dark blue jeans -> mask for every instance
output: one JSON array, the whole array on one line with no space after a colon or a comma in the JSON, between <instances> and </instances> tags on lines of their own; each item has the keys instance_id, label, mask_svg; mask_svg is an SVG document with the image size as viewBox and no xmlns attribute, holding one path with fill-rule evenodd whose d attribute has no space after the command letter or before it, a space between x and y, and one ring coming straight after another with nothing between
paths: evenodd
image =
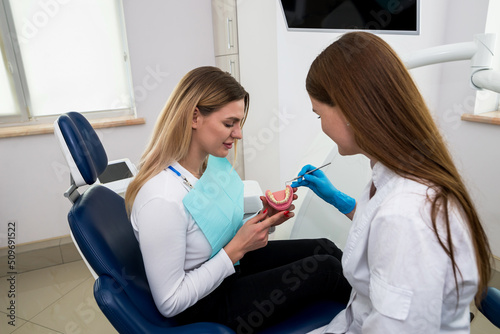
<instances>
[{"instance_id":1,"label":"dark blue jeans","mask_svg":"<svg viewBox=\"0 0 500 334\"><path fill-rule=\"evenodd\" d=\"M221 285L208 295L180 314L175 317L181 323L188 323L204 321L220 323L232 328L238 333L250 333L257 332L286 318L314 302L327 299L347 303L350 297L351 287L343 275L341 263L342 252L334 243L326 239L302 239L300 240L290 240L270 241L266 247L247 253L240 261L240 265L236 267L236 273L226 278Z\"/></svg>"}]
</instances>

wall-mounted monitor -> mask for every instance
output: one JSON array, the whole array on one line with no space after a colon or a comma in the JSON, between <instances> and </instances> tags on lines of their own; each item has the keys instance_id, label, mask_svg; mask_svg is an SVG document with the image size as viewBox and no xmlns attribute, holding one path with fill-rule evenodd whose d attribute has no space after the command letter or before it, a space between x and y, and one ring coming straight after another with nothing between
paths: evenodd
<instances>
[{"instance_id":1,"label":"wall-mounted monitor","mask_svg":"<svg viewBox=\"0 0 500 334\"><path fill-rule=\"evenodd\" d=\"M282 10L289 31L334 31L343 32L353 30L363 30L380 33L401 34L419 34L419 8L420 0L280 0Z\"/></svg>"}]
</instances>

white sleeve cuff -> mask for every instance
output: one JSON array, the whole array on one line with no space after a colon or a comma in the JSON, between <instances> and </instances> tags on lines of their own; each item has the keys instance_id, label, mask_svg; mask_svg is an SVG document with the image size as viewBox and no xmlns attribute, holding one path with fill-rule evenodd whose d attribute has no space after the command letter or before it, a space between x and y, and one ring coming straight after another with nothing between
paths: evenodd
<instances>
[{"instance_id":1,"label":"white sleeve cuff","mask_svg":"<svg viewBox=\"0 0 500 334\"><path fill-rule=\"evenodd\" d=\"M225 271L227 275L225 277L229 276L235 273L235 266L232 262L232 261L227 254L223 248L213 257L216 258L220 258L220 262L225 266Z\"/></svg>"}]
</instances>

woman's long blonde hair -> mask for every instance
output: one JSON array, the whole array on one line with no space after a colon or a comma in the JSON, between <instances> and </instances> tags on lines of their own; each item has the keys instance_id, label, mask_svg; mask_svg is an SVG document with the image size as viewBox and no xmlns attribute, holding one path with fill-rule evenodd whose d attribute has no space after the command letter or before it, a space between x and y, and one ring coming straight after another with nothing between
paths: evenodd
<instances>
[{"instance_id":1,"label":"woman's long blonde hair","mask_svg":"<svg viewBox=\"0 0 500 334\"><path fill-rule=\"evenodd\" d=\"M245 90L230 74L215 67L206 66L194 69L187 73L176 86L159 116L155 125L152 136L140 160L138 173L128 187L125 196L125 202L127 211L130 215L134 201L141 187L149 180L171 164L182 159L187 155L192 135L192 125L193 115L196 107L204 117L220 109L229 103L235 101L244 100L244 117L241 121L242 126L247 116L249 105L249 95ZM237 144L235 141L235 150Z\"/></svg>"},{"instance_id":2,"label":"woman's long blonde hair","mask_svg":"<svg viewBox=\"0 0 500 334\"><path fill-rule=\"evenodd\" d=\"M479 220L475 207L453 162L448 150L420 93L403 63L389 45L376 35L364 32L354 32L345 34L338 40L325 49L312 63L306 81L306 89L311 97L330 106L339 106L353 130L356 142L362 150L398 174L427 184L435 190L435 196L430 199L432 206L431 217L435 234L441 246L451 260L458 294L458 282L457 275L459 269L455 261L455 253L448 214L448 203L456 203L463 208L474 246L479 276L479 283L476 303L480 300L487 286L491 273L491 252L487 238ZM444 213L446 237L441 237L438 232L437 216Z\"/></svg>"}]
</instances>

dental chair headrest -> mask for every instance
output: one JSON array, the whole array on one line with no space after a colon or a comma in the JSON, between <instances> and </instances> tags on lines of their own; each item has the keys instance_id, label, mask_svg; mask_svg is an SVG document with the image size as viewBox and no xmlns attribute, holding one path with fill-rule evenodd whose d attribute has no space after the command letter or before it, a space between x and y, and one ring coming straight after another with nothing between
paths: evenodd
<instances>
[{"instance_id":1,"label":"dental chair headrest","mask_svg":"<svg viewBox=\"0 0 500 334\"><path fill-rule=\"evenodd\" d=\"M107 156L100 140L92 127L85 117L79 113L75 112L70 112L60 116L54 123L54 131L69 167L71 175L77 187L88 184L93 184L101 173L106 169L108 162Z\"/></svg>"}]
</instances>

